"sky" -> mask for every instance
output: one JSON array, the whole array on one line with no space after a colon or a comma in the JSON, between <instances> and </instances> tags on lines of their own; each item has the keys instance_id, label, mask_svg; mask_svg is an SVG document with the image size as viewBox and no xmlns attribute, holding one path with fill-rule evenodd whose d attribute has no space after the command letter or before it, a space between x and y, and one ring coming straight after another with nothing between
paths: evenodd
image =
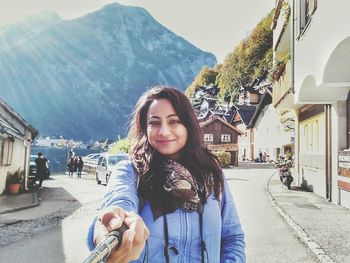
<instances>
[{"instance_id":1,"label":"sky","mask_svg":"<svg viewBox=\"0 0 350 263\"><path fill-rule=\"evenodd\" d=\"M275 0L164 0L122 0L118 1L104 0L0 0L0 21L17 21L22 19L27 15L35 14L45 10L53 10L63 19L73 19L98 9L109 3L116 2L124 5L139 6L144 8L161 24L201 49L212 53L217 57L218 63L222 63L224 59L234 48L241 41L248 36L257 23L271 11L275 4Z\"/></svg>"}]
</instances>

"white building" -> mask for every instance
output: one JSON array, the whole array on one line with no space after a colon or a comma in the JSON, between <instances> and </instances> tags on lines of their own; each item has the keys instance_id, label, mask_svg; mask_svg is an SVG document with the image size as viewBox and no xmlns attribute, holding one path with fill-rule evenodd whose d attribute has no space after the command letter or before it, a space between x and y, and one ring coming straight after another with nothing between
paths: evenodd
<instances>
[{"instance_id":1,"label":"white building","mask_svg":"<svg viewBox=\"0 0 350 263\"><path fill-rule=\"evenodd\" d=\"M254 145L254 156L258 156L259 152L266 153L269 157L269 161L276 161L280 155L284 155L289 153L294 154L294 128L287 131L284 130L284 126L280 122L280 116L275 107L271 104L269 104L264 106L256 120L253 127L255 136Z\"/></svg>"},{"instance_id":2,"label":"white building","mask_svg":"<svg viewBox=\"0 0 350 263\"><path fill-rule=\"evenodd\" d=\"M349 65L350 57L350 34L349 19L350 1L346 0L330 1L304 0L277 0L276 5L275 20L273 24L274 34L274 59L281 59L290 53L290 60L285 62L285 71L283 77L275 82L273 103L279 111L288 109L295 112L296 118L296 168L298 183L333 202L350 208L350 165L348 151L342 151L349 148L349 112L350 69ZM290 19L288 13L288 3L290 10Z\"/></svg>"},{"instance_id":3,"label":"white building","mask_svg":"<svg viewBox=\"0 0 350 263\"><path fill-rule=\"evenodd\" d=\"M259 78L253 82L252 87L240 90L238 104L235 105L239 118L233 118L240 121L235 125L245 133L239 137L239 148L240 160L254 160L260 157L260 151L263 156L263 160L270 161L274 161L278 159L279 155L283 155L289 153L294 155L294 132L295 128L294 121L294 115L291 115L290 112L284 111L282 117L272 104L271 83L266 78L266 72Z\"/></svg>"},{"instance_id":4,"label":"white building","mask_svg":"<svg viewBox=\"0 0 350 263\"><path fill-rule=\"evenodd\" d=\"M38 131L29 124L1 99L0 100L0 194L4 192L6 185L6 177L8 172L12 173L19 169L21 171L25 172L24 188L27 189L29 166L29 159L31 144L32 140L38 135Z\"/></svg>"}]
</instances>

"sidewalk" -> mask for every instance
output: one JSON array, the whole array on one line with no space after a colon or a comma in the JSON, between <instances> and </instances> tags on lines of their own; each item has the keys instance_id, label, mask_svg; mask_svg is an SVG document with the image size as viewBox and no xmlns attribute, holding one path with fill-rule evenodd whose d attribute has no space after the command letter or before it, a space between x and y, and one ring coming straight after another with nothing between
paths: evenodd
<instances>
[{"instance_id":1,"label":"sidewalk","mask_svg":"<svg viewBox=\"0 0 350 263\"><path fill-rule=\"evenodd\" d=\"M18 195L6 195L0 196L0 214L10 213L13 212L37 206L40 204L37 192L36 190L32 190L31 192L16 194Z\"/></svg>"},{"instance_id":2,"label":"sidewalk","mask_svg":"<svg viewBox=\"0 0 350 263\"><path fill-rule=\"evenodd\" d=\"M0 228L2 223L1 219L1 215L22 210L40 205L40 200L39 196L38 189L37 187L32 187L29 192L22 193L15 195L9 195L3 194L5 195L0 196ZM80 179L91 180L95 180L95 176L90 174L84 173L82 173L82 178ZM56 176L58 175L54 175L48 180L50 180ZM74 178L78 178L76 174L74 174ZM58 176L64 176L63 174ZM46 180L43 184L45 185ZM68 173L65 174L68 175Z\"/></svg>"},{"instance_id":3,"label":"sidewalk","mask_svg":"<svg viewBox=\"0 0 350 263\"><path fill-rule=\"evenodd\" d=\"M340 207L313 193L304 191L298 187L294 186L290 191L282 185L276 172L271 177L266 186L268 195L273 204L284 219L295 231L299 239L311 249L322 263L331 263L335 262L340 263L350 263L350 210Z\"/></svg>"},{"instance_id":4,"label":"sidewalk","mask_svg":"<svg viewBox=\"0 0 350 263\"><path fill-rule=\"evenodd\" d=\"M39 197L38 196L37 189L32 189L30 192L22 193L15 195L4 195L0 196L0 227L5 226L11 224L17 223L19 220L14 220L4 219L3 220L2 215L7 214L25 209L31 208L40 205Z\"/></svg>"}]
</instances>

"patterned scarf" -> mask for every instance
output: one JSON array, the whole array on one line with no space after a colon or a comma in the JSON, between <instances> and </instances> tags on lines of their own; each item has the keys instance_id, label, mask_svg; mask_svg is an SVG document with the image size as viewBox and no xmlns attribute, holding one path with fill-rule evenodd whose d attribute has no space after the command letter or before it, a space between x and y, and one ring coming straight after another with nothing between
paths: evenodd
<instances>
[{"instance_id":1,"label":"patterned scarf","mask_svg":"<svg viewBox=\"0 0 350 263\"><path fill-rule=\"evenodd\" d=\"M176 209L181 208L187 212L191 212L196 211L199 205L201 205L200 201L205 202L213 190L214 183L212 176L208 176L209 178L204 182L204 186L200 186L195 178L184 166L177 162L172 160L164 160L158 167L157 172L151 173L151 172L141 177L140 186L139 188L141 195L146 195L146 197L150 202L153 214L155 220L162 215L174 212ZM144 185L150 186L143 189Z\"/></svg>"}]
</instances>

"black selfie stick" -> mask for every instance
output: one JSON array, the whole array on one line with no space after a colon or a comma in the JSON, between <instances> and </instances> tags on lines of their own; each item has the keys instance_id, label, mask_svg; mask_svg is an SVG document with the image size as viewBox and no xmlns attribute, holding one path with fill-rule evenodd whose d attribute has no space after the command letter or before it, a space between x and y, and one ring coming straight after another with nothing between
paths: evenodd
<instances>
[{"instance_id":1,"label":"black selfie stick","mask_svg":"<svg viewBox=\"0 0 350 263\"><path fill-rule=\"evenodd\" d=\"M119 229L112 231L96 246L94 250L90 252L89 256L82 262L85 263L98 263L104 261L113 251L119 247L122 241L122 236L123 234L128 228L124 223Z\"/></svg>"}]
</instances>

